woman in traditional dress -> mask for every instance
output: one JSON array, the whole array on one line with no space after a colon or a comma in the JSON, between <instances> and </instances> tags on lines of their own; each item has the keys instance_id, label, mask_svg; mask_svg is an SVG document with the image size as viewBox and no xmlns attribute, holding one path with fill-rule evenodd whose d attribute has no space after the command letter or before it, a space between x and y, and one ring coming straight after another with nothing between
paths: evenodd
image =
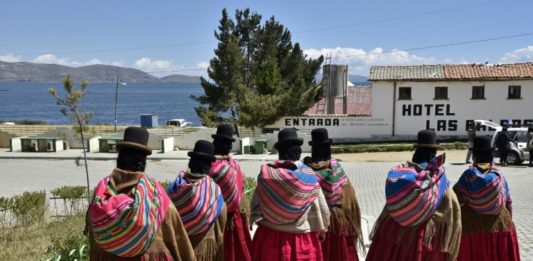
<instances>
[{"instance_id":1,"label":"woman in traditional dress","mask_svg":"<svg viewBox=\"0 0 533 261\"><path fill-rule=\"evenodd\" d=\"M500 170L493 163L493 151L490 138L486 137L476 137L474 141L473 154L474 164L463 173L454 187L456 193L461 204L462 226L462 234L459 255L457 260L474 261L479 260L488 261L492 260L497 261L520 260L519 249L516 231L512 218L511 198L508 185Z\"/></svg>"},{"instance_id":2,"label":"woman in traditional dress","mask_svg":"<svg viewBox=\"0 0 533 261\"><path fill-rule=\"evenodd\" d=\"M180 217L164 190L156 180L149 178L144 174L146 163L146 157L151 154L151 149L146 146L149 134L144 128L130 127L125 130L123 141L116 144L119 151L117 162L117 166L110 175L99 181L95 189L94 197L88 209L87 216L87 231L89 236L90 260L196 260L192 246L188 238Z\"/></svg>"},{"instance_id":3,"label":"woman in traditional dress","mask_svg":"<svg viewBox=\"0 0 533 261\"><path fill-rule=\"evenodd\" d=\"M258 227L254 235L252 250L252 260L257 261L289 261L302 260L319 261L323 260L320 238L324 238L329 222L329 210L315 173L312 169L300 161L302 139L298 137L295 129L284 129L278 133L278 142L273 146L278 150L279 160L261 167L251 205L251 223L257 223Z\"/></svg>"},{"instance_id":4,"label":"woman in traditional dress","mask_svg":"<svg viewBox=\"0 0 533 261\"><path fill-rule=\"evenodd\" d=\"M443 260L455 260L458 252L461 230L460 206L455 193L450 186L443 167L444 155L436 156L438 146L435 132L431 130L423 130L418 133L418 139L412 161L398 166L390 171L387 176L385 188L386 204L374 227L372 234L372 242L366 260L430 260L434 261Z\"/></svg>"},{"instance_id":5,"label":"woman in traditional dress","mask_svg":"<svg viewBox=\"0 0 533 261\"><path fill-rule=\"evenodd\" d=\"M175 181L172 182L167 189L167 193L177 209L180 215L198 260L208 261L217 260L224 260L223 241L226 219L226 208L220 188L208 175L211 165L215 160L213 144L207 141L200 140L195 143L194 149L187 154L191 157L188 166L188 171L179 173Z\"/></svg>"},{"instance_id":6,"label":"woman in traditional dress","mask_svg":"<svg viewBox=\"0 0 533 261\"><path fill-rule=\"evenodd\" d=\"M315 129L311 132L312 139L309 143L312 148L311 157L304 158L304 163L312 168L316 173L331 214L330 223L325 239L322 243L323 256L324 260L336 261L359 260L357 252L358 245L363 250L362 234L361 231L361 215L355 192L352 185L339 162L331 157L331 139L329 139L327 130L323 128Z\"/></svg>"},{"instance_id":7,"label":"woman in traditional dress","mask_svg":"<svg viewBox=\"0 0 533 261\"><path fill-rule=\"evenodd\" d=\"M245 213L241 213L241 204L243 197L243 176L239 164L231 157L230 153L234 140L233 135L234 131L230 125L222 124L217 128L217 132L213 135L214 153L217 160L211 164L211 168L209 174L221 189L227 209L228 220L224 234L224 261L250 261L251 236L248 227L249 227Z\"/></svg>"}]
</instances>

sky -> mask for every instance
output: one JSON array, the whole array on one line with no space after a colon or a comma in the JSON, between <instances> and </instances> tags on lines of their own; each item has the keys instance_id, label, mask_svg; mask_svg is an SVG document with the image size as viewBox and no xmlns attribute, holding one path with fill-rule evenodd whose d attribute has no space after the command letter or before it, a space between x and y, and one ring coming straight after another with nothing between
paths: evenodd
<instances>
[{"instance_id":1,"label":"sky","mask_svg":"<svg viewBox=\"0 0 533 261\"><path fill-rule=\"evenodd\" d=\"M314 58L320 55L331 55L331 63L348 64L350 73L366 76L371 65L441 64L446 63L508 63L533 61L533 0L455 0L439 1L417 0L332 0L326 1L304 0L191 0L187 1L175 0L141 1L99 0L87 1L65 0L44 1L40 0L26 0L0 1L0 60L10 62L30 62L58 64L78 67L91 64L109 64L135 68L160 76L171 74L205 75L209 60L213 58L217 43L214 36L223 8L227 8L233 17L235 9L249 8L262 15L264 20L272 16L291 31L293 42L298 42L308 56Z\"/></svg>"}]
</instances>

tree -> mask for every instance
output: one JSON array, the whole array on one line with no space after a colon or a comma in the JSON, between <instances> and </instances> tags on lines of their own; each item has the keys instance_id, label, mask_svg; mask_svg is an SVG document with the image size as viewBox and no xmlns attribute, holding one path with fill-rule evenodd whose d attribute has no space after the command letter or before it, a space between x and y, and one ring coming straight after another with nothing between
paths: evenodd
<instances>
[{"instance_id":1,"label":"tree","mask_svg":"<svg viewBox=\"0 0 533 261\"><path fill-rule=\"evenodd\" d=\"M284 116L301 114L312 105L319 90L315 81L315 77L323 61L322 56L317 59L308 59L297 42L293 45L290 32L272 16L262 24L262 16L247 9L241 10L236 10L234 20L230 18L226 9L224 8L218 29L215 33L218 45L207 72L210 79L201 78L201 84L204 90L204 95L191 97L199 102L201 106L194 108L205 126L215 126L221 123L233 123L236 127L240 125L252 128L265 126L274 122Z\"/></svg>"},{"instance_id":2,"label":"tree","mask_svg":"<svg viewBox=\"0 0 533 261\"><path fill-rule=\"evenodd\" d=\"M88 122L92 116L92 113L83 111L79 108L79 104L85 96L88 83L85 79L81 82L79 90L74 87L74 82L69 75L64 77L63 84L65 93L65 97L61 98L58 94L55 88L49 88L48 90L54 99L57 105L61 106L60 112L71 120L73 124L73 128L81 137L86 175L87 187L87 197L90 202L90 191L89 174L87 161L86 148L84 133L88 128L87 126Z\"/></svg>"}]
</instances>

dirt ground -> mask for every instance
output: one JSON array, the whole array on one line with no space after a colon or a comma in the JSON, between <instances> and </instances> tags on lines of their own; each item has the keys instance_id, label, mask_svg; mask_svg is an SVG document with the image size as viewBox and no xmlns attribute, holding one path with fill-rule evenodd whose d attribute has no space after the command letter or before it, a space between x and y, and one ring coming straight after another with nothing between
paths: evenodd
<instances>
[{"instance_id":1,"label":"dirt ground","mask_svg":"<svg viewBox=\"0 0 533 261\"><path fill-rule=\"evenodd\" d=\"M336 154L335 157L343 161L356 162L403 162L412 158L413 152L411 151L405 151L401 152L384 152L362 153L358 153ZM465 163L466 159L467 150L448 150L437 152L440 153L446 153L446 163Z\"/></svg>"}]
</instances>

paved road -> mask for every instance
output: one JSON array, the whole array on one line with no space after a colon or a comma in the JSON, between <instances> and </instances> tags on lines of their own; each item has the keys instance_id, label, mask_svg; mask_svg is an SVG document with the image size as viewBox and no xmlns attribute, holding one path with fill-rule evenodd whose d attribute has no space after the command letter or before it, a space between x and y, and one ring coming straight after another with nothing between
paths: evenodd
<instances>
[{"instance_id":1,"label":"paved road","mask_svg":"<svg viewBox=\"0 0 533 261\"><path fill-rule=\"evenodd\" d=\"M66 185L85 185L85 176L83 166L78 166L73 159L60 160L40 159L35 160L25 159L0 159L0 196L9 196L27 191L38 190L47 190ZM530 193L533 189L533 169L523 166L502 168L504 174L508 180L513 201L513 218L517 227L523 260L533 260L533 204L531 204L533 197ZM391 162L344 162L343 164L348 173L356 189L357 195L364 215L378 217L384 203L384 177L388 170L396 164ZM147 172L151 176L162 181L173 179L178 170L186 168L186 160L153 160L148 162ZM89 164L91 184L93 186L113 168L115 162L111 160L90 160ZM242 169L247 176L257 177L259 166L263 161L246 160L241 162ZM447 164L448 175L453 184L467 165L461 165Z\"/></svg>"}]
</instances>

